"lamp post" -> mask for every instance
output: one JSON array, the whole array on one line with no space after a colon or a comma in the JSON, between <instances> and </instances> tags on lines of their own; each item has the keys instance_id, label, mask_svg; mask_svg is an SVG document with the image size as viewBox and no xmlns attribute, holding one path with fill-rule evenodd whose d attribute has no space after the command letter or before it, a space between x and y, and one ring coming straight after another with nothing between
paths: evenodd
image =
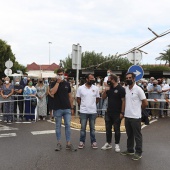
<instances>
[{"instance_id":1,"label":"lamp post","mask_svg":"<svg viewBox=\"0 0 170 170\"><path fill-rule=\"evenodd\" d=\"M49 66L50 64L50 44L52 44L52 42L49 42Z\"/></svg>"}]
</instances>

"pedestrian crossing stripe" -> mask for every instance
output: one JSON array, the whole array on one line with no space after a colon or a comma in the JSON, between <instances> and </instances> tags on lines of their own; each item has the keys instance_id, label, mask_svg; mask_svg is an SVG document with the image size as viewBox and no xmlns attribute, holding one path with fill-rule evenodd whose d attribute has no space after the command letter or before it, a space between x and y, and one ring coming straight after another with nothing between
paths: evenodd
<instances>
[{"instance_id":1,"label":"pedestrian crossing stripe","mask_svg":"<svg viewBox=\"0 0 170 170\"><path fill-rule=\"evenodd\" d=\"M15 128L3 125L0 125L0 131L4 131L13 130L18 130L18 128Z\"/></svg>"},{"instance_id":2,"label":"pedestrian crossing stripe","mask_svg":"<svg viewBox=\"0 0 170 170\"><path fill-rule=\"evenodd\" d=\"M54 134L55 132L55 130L46 130L42 131L32 131L31 133L34 135L49 134Z\"/></svg>"},{"instance_id":3,"label":"pedestrian crossing stripe","mask_svg":"<svg viewBox=\"0 0 170 170\"><path fill-rule=\"evenodd\" d=\"M16 133L7 133L5 134L0 134L0 138L9 137L13 137L17 136Z\"/></svg>"}]
</instances>

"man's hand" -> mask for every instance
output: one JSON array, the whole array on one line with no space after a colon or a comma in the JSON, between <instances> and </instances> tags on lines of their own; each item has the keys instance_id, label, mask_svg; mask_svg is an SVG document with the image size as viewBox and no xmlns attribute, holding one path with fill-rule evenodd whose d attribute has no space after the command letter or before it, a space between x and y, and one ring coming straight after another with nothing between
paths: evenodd
<instances>
[{"instance_id":1,"label":"man's hand","mask_svg":"<svg viewBox=\"0 0 170 170\"><path fill-rule=\"evenodd\" d=\"M71 115L74 115L74 109L71 109Z\"/></svg>"},{"instance_id":2,"label":"man's hand","mask_svg":"<svg viewBox=\"0 0 170 170\"><path fill-rule=\"evenodd\" d=\"M62 80L60 76L57 78L57 83L60 83Z\"/></svg>"},{"instance_id":3,"label":"man's hand","mask_svg":"<svg viewBox=\"0 0 170 170\"><path fill-rule=\"evenodd\" d=\"M124 117L124 116L121 112L120 117L121 121Z\"/></svg>"}]
</instances>

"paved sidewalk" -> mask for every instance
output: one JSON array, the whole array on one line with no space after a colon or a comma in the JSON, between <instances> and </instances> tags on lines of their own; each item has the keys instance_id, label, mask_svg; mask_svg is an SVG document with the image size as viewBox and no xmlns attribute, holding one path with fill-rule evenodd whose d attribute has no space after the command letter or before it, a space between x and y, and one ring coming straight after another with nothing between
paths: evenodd
<instances>
[{"instance_id":1,"label":"paved sidewalk","mask_svg":"<svg viewBox=\"0 0 170 170\"><path fill-rule=\"evenodd\" d=\"M100 117L97 117L95 127L96 131L100 131L105 132L105 123L104 118ZM81 128L79 116L78 117L74 116L72 116L71 121L71 127L73 128L80 129ZM122 132L125 131L124 123L124 119L122 119L121 124L121 130ZM87 124L87 130L91 130L89 128L89 124ZM114 132L114 129L113 130Z\"/></svg>"}]
</instances>

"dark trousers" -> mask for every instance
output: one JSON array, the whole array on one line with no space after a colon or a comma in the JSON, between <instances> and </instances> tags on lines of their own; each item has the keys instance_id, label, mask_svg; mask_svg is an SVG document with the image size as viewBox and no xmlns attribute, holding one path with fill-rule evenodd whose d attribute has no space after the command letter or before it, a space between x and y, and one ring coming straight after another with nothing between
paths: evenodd
<instances>
[{"instance_id":1,"label":"dark trousers","mask_svg":"<svg viewBox=\"0 0 170 170\"><path fill-rule=\"evenodd\" d=\"M125 125L127 136L128 137L127 140L127 150L130 152L134 152L134 139L136 143L135 149L135 152L138 154L142 154L142 141L141 126L141 119L125 118Z\"/></svg>"},{"instance_id":2,"label":"dark trousers","mask_svg":"<svg viewBox=\"0 0 170 170\"><path fill-rule=\"evenodd\" d=\"M120 140L121 133L120 132L120 126L121 122L120 115L118 114L114 115L113 113L107 113L106 111L105 118L106 136L106 139L108 143L111 143L112 141L112 126L114 126L115 136L115 144L119 144Z\"/></svg>"},{"instance_id":3,"label":"dark trousers","mask_svg":"<svg viewBox=\"0 0 170 170\"><path fill-rule=\"evenodd\" d=\"M22 118L23 116L23 103L24 105L23 101L15 101L14 104L14 113L17 113L17 104L19 108L19 115L20 113L19 117ZM17 115L14 116L17 117ZM21 100L22 100L22 99L21 98Z\"/></svg>"}]
</instances>

